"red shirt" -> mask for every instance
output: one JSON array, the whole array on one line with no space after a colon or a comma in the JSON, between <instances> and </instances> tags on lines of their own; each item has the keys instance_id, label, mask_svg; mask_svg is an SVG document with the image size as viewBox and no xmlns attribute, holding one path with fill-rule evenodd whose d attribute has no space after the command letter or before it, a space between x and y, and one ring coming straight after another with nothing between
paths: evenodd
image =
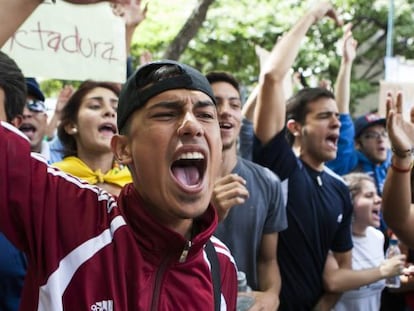
<instances>
[{"instance_id":1,"label":"red shirt","mask_svg":"<svg viewBox=\"0 0 414 311\"><path fill-rule=\"evenodd\" d=\"M213 288L209 262L204 250L205 244L211 237L217 225L217 219L214 208L210 206L196 222L200 232L192 238L188 254L182 263L179 259L189 242L184 237L160 224L147 213L139 196L132 184L125 186L117 201L102 189L83 182L49 166L41 160L30 154L30 147L26 139L10 126L2 123L0 133L0 230L19 248L28 255L29 266L21 304L21 310L75 310L79 311L174 310L214 310ZM220 264L222 287L222 310L235 310L237 290L236 267L228 250L218 239L212 238Z\"/></svg>"}]
</instances>

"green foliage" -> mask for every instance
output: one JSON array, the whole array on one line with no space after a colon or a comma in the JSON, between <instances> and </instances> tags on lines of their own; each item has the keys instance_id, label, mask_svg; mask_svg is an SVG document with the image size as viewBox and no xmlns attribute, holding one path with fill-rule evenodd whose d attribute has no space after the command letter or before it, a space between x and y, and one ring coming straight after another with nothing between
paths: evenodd
<instances>
[{"instance_id":1,"label":"green foliage","mask_svg":"<svg viewBox=\"0 0 414 311\"><path fill-rule=\"evenodd\" d=\"M232 72L242 83L249 85L257 80L259 70L258 63L254 50L256 44L270 50L280 35L291 27L294 23L306 10L308 4L303 1L255 1L254 5L249 1L236 1L222 0L216 2L215 6L210 10L208 18L203 27L182 56L181 60L189 63L205 71L216 70L226 70ZM355 64L358 70L354 70L351 86L352 93L351 100L351 108L359 104L360 100L373 93L378 92L379 82L383 78L387 31L388 9L389 1L336 0L335 5L346 23L351 22L353 26L353 33L360 46ZM339 69L340 57L337 53L337 43L342 35L342 29L338 27L330 20L325 19L311 28L294 65L294 70L302 72L310 85L321 79L327 79L334 83ZM413 11L413 1L395 1L394 38L394 55L402 55L408 58L414 58L414 41L412 29Z\"/></svg>"},{"instance_id":2,"label":"green foliage","mask_svg":"<svg viewBox=\"0 0 414 311\"><path fill-rule=\"evenodd\" d=\"M255 45L259 45L269 50L273 47L278 37L288 30L305 11L311 1L289 0L282 1L270 0L216 0L210 9L202 27L187 47L180 60L196 67L205 72L213 70L223 70L231 72L244 84L249 87L256 82L259 71L259 63L255 53ZM378 91L379 82L383 77L389 0L368 1L364 0L333 0L334 3L344 20L353 24L353 34L359 43L358 54L355 62L352 85L351 108L367 95ZM132 53L135 65L139 65L139 55L146 50L150 51L155 59L161 58L164 51L185 22L198 0L150 0L146 20L140 25L135 35ZM319 79L328 79L334 83L340 65L340 57L337 53L337 43L343 32L331 20L325 19L311 28L294 65L294 70L302 72L310 85ZM394 54L414 59L414 34L412 27L414 0L395 0L394 45ZM46 85L45 93L52 92L56 84Z\"/></svg>"},{"instance_id":3,"label":"green foliage","mask_svg":"<svg viewBox=\"0 0 414 311\"><path fill-rule=\"evenodd\" d=\"M64 85L63 81L59 80L45 80L40 82L40 87L44 94L48 97L57 97L59 91Z\"/></svg>"},{"instance_id":4,"label":"green foliage","mask_svg":"<svg viewBox=\"0 0 414 311\"><path fill-rule=\"evenodd\" d=\"M56 80L52 79L50 80L46 80L40 81L40 87L46 97L56 98L59 94L60 90L66 85L71 85L76 89L81 83L81 81L60 80Z\"/></svg>"}]
</instances>

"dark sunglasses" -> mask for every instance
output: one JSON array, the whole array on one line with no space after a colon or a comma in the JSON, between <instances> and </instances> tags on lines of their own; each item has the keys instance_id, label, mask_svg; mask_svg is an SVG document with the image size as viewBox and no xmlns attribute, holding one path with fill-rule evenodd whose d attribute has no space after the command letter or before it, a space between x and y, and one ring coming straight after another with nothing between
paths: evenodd
<instances>
[{"instance_id":1,"label":"dark sunglasses","mask_svg":"<svg viewBox=\"0 0 414 311\"><path fill-rule=\"evenodd\" d=\"M45 112L46 110L46 108L44 102L39 100L28 100L26 103L27 108L31 111L36 112Z\"/></svg>"}]
</instances>

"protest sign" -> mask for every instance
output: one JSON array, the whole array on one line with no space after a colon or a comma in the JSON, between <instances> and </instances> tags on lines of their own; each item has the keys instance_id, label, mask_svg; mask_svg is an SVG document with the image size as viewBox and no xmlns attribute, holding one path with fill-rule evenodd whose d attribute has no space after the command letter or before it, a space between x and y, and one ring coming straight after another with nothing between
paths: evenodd
<instances>
[{"instance_id":1,"label":"protest sign","mask_svg":"<svg viewBox=\"0 0 414 311\"><path fill-rule=\"evenodd\" d=\"M114 15L109 3L105 2L91 5L76 5L59 0L55 4L45 3L39 6L35 11L6 43L1 50L13 58L22 70L26 77L37 77L55 79L78 80L82 81L88 79L103 81L124 82L126 77L125 24L121 18Z\"/></svg>"}]
</instances>

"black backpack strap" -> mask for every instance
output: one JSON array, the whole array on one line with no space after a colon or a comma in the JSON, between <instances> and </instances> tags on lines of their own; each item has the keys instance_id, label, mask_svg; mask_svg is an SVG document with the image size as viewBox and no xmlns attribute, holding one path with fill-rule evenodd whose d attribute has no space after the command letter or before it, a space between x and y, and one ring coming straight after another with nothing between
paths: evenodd
<instances>
[{"instance_id":1,"label":"black backpack strap","mask_svg":"<svg viewBox=\"0 0 414 311\"><path fill-rule=\"evenodd\" d=\"M211 270L213 283L214 299L215 307L215 311L219 311L221 307L221 286L220 267L218 257L215 249L213 244L210 239L206 244L205 250L208 258L211 265Z\"/></svg>"}]
</instances>

